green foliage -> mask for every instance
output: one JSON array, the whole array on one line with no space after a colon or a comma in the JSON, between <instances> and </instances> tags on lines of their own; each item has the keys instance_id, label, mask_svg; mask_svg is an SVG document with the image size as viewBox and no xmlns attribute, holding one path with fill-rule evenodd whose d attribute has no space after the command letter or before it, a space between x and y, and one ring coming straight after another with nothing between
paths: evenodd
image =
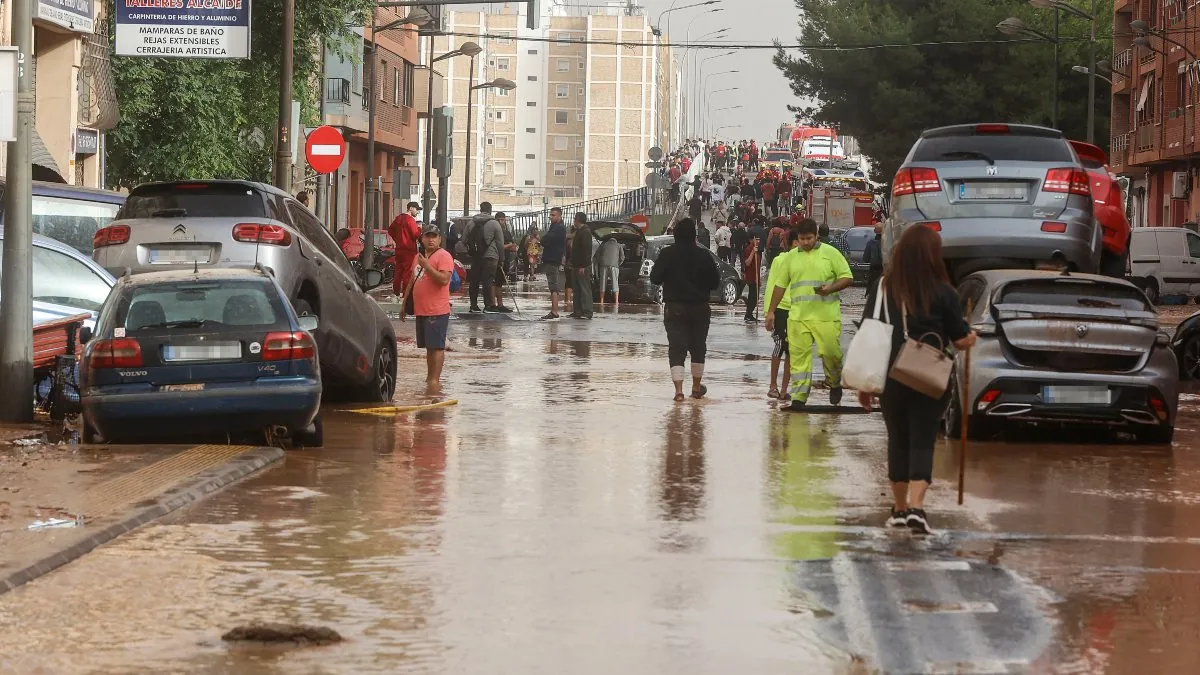
<instances>
[{"instance_id":1,"label":"green foliage","mask_svg":"<svg viewBox=\"0 0 1200 675\"><path fill-rule=\"evenodd\" d=\"M844 51L780 50L774 58L798 97L817 102L812 107L792 109L809 121L837 124L843 133L857 137L864 153L872 160L876 180L889 181L921 130L948 124L985 121L1051 124L1053 99L1053 45L1047 42L1031 41L1006 44L945 44ZM1034 9L1027 2L983 0L795 0L801 12L799 44L812 45L910 44L1005 39L995 25L1012 15L1046 34L1052 33L1053 11ZM1087 76L1071 71L1071 66L1088 64L1088 22L1063 12L1061 20L1059 126L1070 138L1086 139ZM1112 0L1097 2L1097 58L1111 58ZM1102 147L1108 147L1108 83L1097 79L1096 142ZM1071 0L1075 4L1090 11L1089 0Z\"/></svg>"},{"instance_id":2,"label":"green foliage","mask_svg":"<svg viewBox=\"0 0 1200 675\"><path fill-rule=\"evenodd\" d=\"M195 178L242 178L269 181L279 102L278 98L281 55L282 0L253 0L251 58L247 60L162 59L112 56L121 120L117 128L106 135L108 187L131 187L144 181ZM361 24L371 4L369 0L296 0L293 98L302 102L302 119L315 122L321 85L318 81L321 36L326 36L332 50L348 32L346 24ZM113 0L108 0L108 16L113 16Z\"/></svg>"}]
</instances>

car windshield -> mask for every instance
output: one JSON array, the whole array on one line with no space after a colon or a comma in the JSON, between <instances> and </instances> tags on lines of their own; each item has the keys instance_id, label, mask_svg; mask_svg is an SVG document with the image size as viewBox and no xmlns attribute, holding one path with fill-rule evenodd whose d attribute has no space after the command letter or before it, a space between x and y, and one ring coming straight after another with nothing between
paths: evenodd
<instances>
[{"instance_id":1,"label":"car windshield","mask_svg":"<svg viewBox=\"0 0 1200 675\"><path fill-rule=\"evenodd\" d=\"M768 161L774 161L791 160L791 153L784 151L770 151L765 154L765 159Z\"/></svg>"},{"instance_id":2,"label":"car windshield","mask_svg":"<svg viewBox=\"0 0 1200 675\"><path fill-rule=\"evenodd\" d=\"M130 333L171 328L219 327L223 326L250 327L265 330L275 327L286 328L286 315L278 296L271 284L266 280L243 279L205 280L201 278L183 281L136 285L128 290L118 307L114 325L123 328Z\"/></svg>"},{"instance_id":3,"label":"car windshield","mask_svg":"<svg viewBox=\"0 0 1200 675\"><path fill-rule=\"evenodd\" d=\"M1011 133L985 135L963 134L919 139L910 161L917 162L974 161L989 161L1008 160L1042 162L1057 162L1074 163L1074 157L1067 142L1062 138Z\"/></svg>"},{"instance_id":4,"label":"car windshield","mask_svg":"<svg viewBox=\"0 0 1200 675\"><path fill-rule=\"evenodd\" d=\"M1081 279L1062 278L1056 279L1020 281L1008 284L1004 288L997 304L1017 304L1048 305L1064 307L1085 307L1092 308L1153 311L1140 291L1131 286Z\"/></svg>"},{"instance_id":5,"label":"car windshield","mask_svg":"<svg viewBox=\"0 0 1200 675\"><path fill-rule=\"evenodd\" d=\"M619 233L628 235L632 235L636 233L636 229L631 225L625 224L595 224L590 226L595 237L602 239L615 233Z\"/></svg>"},{"instance_id":6,"label":"car windshield","mask_svg":"<svg viewBox=\"0 0 1200 675\"><path fill-rule=\"evenodd\" d=\"M39 196L35 195L32 200L33 232L47 236L69 245L87 256L93 252L93 239L96 231L108 225L115 217L119 208L119 204L68 198Z\"/></svg>"},{"instance_id":7,"label":"car windshield","mask_svg":"<svg viewBox=\"0 0 1200 675\"><path fill-rule=\"evenodd\" d=\"M852 251L860 251L865 250L867 243L876 237L872 228L861 227L857 227L848 231L845 236L845 243L847 248Z\"/></svg>"},{"instance_id":8,"label":"car windshield","mask_svg":"<svg viewBox=\"0 0 1200 675\"><path fill-rule=\"evenodd\" d=\"M234 217L263 218L268 217L264 201L256 191L244 185L224 183L181 183L175 184L151 185L135 188L118 214L119 219L149 218L214 217Z\"/></svg>"},{"instance_id":9,"label":"car windshield","mask_svg":"<svg viewBox=\"0 0 1200 675\"><path fill-rule=\"evenodd\" d=\"M32 250L33 272L33 300L93 311L97 311L101 308L111 289L111 281L95 271L85 263L59 251L35 245ZM0 271L3 266L3 256L0 250Z\"/></svg>"}]
</instances>

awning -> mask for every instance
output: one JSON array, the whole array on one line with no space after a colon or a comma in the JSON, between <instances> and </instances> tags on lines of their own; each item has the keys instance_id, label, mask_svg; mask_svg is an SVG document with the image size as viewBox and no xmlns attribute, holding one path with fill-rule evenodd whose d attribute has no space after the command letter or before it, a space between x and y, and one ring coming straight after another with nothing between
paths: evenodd
<instances>
[{"instance_id":1,"label":"awning","mask_svg":"<svg viewBox=\"0 0 1200 675\"><path fill-rule=\"evenodd\" d=\"M1149 75L1144 81L1142 89L1135 110L1140 111L1145 107L1149 94L1149 90L1153 80L1153 75Z\"/></svg>"},{"instance_id":2,"label":"awning","mask_svg":"<svg viewBox=\"0 0 1200 675\"><path fill-rule=\"evenodd\" d=\"M32 135L31 155L34 168L34 179L55 182L67 183L68 182L63 174L35 128L31 129Z\"/></svg>"}]
</instances>

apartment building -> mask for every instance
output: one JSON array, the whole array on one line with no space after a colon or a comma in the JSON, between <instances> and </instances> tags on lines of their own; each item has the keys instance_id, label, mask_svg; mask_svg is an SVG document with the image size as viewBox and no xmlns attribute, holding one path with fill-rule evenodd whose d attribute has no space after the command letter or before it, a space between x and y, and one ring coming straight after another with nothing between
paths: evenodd
<instances>
[{"instance_id":1,"label":"apartment building","mask_svg":"<svg viewBox=\"0 0 1200 675\"><path fill-rule=\"evenodd\" d=\"M34 57L32 61L35 95L33 146L34 179L92 187L102 187L103 132L115 127L118 121L117 99L109 59L109 41L103 1L98 0L36 0L34 8ZM12 2L0 5L0 27L3 31L3 45L11 44ZM0 144L0 162L7 151L7 144Z\"/></svg>"},{"instance_id":2,"label":"apartment building","mask_svg":"<svg viewBox=\"0 0 1200 675\"><path fill-rule=\"evenodd\" d=\"M527 29L522 7L486 12L449 12L445 21L449 35L434 39L434 55L450 52L470 40L484 48L475 59L460 56L437 64L447 81L446 105L453 107L455 131L449 212L462 213L465 194L468 211L490 200L498 210L520 212L607 196L643 186L648 150L671 132L672 98L661 94L676 73L670 52L652 33L647 17L637 14L638 6L622 3L613 7L548 5L538 30ZM514 91L470 88L502 77L518 85ZM470 134L467 128L468 102L472 103ZM467 166L468 143L472 160Z\"/></svg>"},{"instance_id":3,"label":"apartment building","mask_svg":"<svg viewBox=\"0 0 1200 675\"><path fill-rule=\"evenodd\" d=\"M1174 226L1200 221L1200 193L1195 189L1200 182L1200 147L1197 143L1197 125L1200 121L1200 63L1195 56L1200 47L1196 34L1200 26L1200 4L1191 0L1116 0L1114 4L1110 163L1115 171L1130 178L1134 226ZM1144 21L1148 26L1148 46L1135 45L1134 21Z\"/></svg>"}]
</instances>

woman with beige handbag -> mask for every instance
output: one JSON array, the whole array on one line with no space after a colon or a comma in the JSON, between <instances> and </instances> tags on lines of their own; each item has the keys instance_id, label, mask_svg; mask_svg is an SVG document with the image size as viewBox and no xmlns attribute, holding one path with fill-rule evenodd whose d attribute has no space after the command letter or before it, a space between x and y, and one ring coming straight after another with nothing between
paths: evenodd
<instances>
[{"instance_id":1,"label":"woman with beige handbag","mask_svg":"<svg viewBox=\"0 0 1200 675\"><path fill-rule=\"evenodd\" d=\"M880 400L888 435L888 469L894 501L887 523L891 527L906 527L919 534L928 534L930 529L924 506L926 492L932 480L933 453L941 418L945 409L952 359L944 352L949 343L961 350L974 346L976 336L963 318L957 293L949 281L943 261L940 234L927 226L912 226L907 229L892 250L885 276L877 287L869 289L863 317L873 316L880 288L884 290L886 313L897 330L893 330L889 376ZM869 410L873 405L874 395L859 392L860 403Z\"/></svg>"}]
</instances>

